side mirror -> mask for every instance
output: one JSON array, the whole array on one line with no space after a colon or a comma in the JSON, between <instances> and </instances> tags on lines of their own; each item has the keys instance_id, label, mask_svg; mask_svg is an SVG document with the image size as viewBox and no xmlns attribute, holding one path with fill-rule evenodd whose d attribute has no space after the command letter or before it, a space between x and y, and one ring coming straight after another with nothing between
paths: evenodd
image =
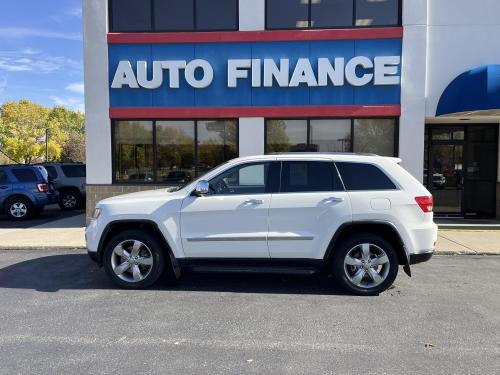
<instances>
[{"instance_id":1,"label":"side mirror","mask_svg":"<svg viewBox=\"0 0 500 375\"><path fill-rule=\"evenodd\" d=\"M209 182L205 180L201 180L197 182L195 191L198 196L202 196L208 194L209 192Z\"/></svg>"}]
</instances>

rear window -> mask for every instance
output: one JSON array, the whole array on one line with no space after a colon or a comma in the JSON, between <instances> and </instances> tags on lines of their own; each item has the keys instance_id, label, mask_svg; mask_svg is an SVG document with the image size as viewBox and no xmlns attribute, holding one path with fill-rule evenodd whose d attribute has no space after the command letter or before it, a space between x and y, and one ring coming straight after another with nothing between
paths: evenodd
<instances>
[{"instance_id":1,"label":"rear window","mask_svg":"<svg viewBox=\"0 0 500 375\"><path fill-rule=\"evenodd\" d=\"M68 165L64 166L61 166L61 168L66 177L71 178L79 178L86 177L86 171L85 166L81 165Z\"/></svg>"},{"instance_id":2,"label":"rear window","mask_svg":"<svg viewBox=\"0 0 500 375\"><path fill-rule=\"evenodd\" d=\"M46 171L47 171L50 178L53 179L57 178L58 176L56 168L53 166L45 166Z\"/></svg>"},{"instance_id":3,"label":"rear window","mask_svg":"<svg viewBox=\"0 0 500 375\"><path fill-rule=\"evenodd\" d=\"M35 173L32 169L23 168L21 169L14 169L13 168L12 173L19 182L34 182L38 181L37 175Z\"/></svg>"},{"instance_id":4,"label":"rear window","mask_svg":"<svg viewBox=\"0 0 500 375\"><path fill-rule=\"evenodd\" d=\"M338 162L336 163L345 186L348 191L384 190L393 190L397 189L394 183L377 167L371 164L359 163Z\"/></svg>"},{"instance_id":5,"label":"rear window","mask_svg":"<svg viewBox=\"0 0 500 375\"><path fill-rule=\"evenodd\" d=\"M343 190L340 180L332 162L297 161L292 161L288 162L283 162L282 173L281 192L315 192L338 191Z\"/></svg>"},{"instance_id":6,"label":"rear window","mask_svg":"<svg viewBox=\"0 0 500 375\"><path fill-rule=\"evenodd\" d=\"M0 183L8 183L10 182L9 178L7 174L4 170L0 170Z\"/></svg>"}]
</instances>

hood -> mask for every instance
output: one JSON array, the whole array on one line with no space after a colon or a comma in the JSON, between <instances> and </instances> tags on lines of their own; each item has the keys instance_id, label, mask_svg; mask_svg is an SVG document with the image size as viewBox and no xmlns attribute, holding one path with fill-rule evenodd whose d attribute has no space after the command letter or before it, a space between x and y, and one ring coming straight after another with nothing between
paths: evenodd
<instances>
[{"instance_id":1,"label":"hood","mask_svg":"<svg viewBox=\"0 0 500 375\"><path fill-rule=\"evenodd\" d=\"M143 191L120 195L105 199L99 202L99 204L105 204L120 203L124 201L165 201L184 194L183 189L176 191L170 191L171 188L165 188L161 189L156 189Z\"/></svg>"}]
</instances>

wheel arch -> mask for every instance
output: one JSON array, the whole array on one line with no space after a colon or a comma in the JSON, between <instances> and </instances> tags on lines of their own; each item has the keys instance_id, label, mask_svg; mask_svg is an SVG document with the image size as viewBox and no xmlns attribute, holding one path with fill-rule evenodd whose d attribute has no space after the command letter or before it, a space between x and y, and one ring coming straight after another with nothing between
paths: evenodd
<instances>
[{"instance_id":1,"label":"wheel arch","mask_svg":"<svg viewBox=\"0 0 500 375\"><path fill-rule=\"evenodd\" d=\"M176 277L180 276L180 267L175 257L171 247L167 240L155 222L150 220L136 219L138 220L119 220L108 223L104 229L100 238L97 251L97 262L99 266L103 266L103 257L105 248L111 239L117 234L126 230L138 230L136 229L147 231L156 237L160 241L163 246L163 250L167 256L166 258Z\"/></svg>"},{"instance_id":2,"label":"wheel arch","mask_svg":"<svg viewBox=\"0 0 500 375\"><path fill-rule=\"evenodd\" d=\"M346 223L340 226L333 236L325 253L324 260L326 264L330 264L336 249L336 245L342 241L345 238L356 233L365 232L373 233L379 235L389 242L390 242L396 251L398 259L400 265L402 265L406 274L411 277L410 264L403 239L402 238L394 224L386 221L358 221L356 222Z\"/></svg>"},{"instance_id":3,"label":"wheel arch","mask_svg":"<svg viewBox=\"0 0 500 375\"><path fill-rule=\"evenodd\" d=\"M3 206L2 209L6 209L6 206L10 200L17 198L21 198L27 200L32 207L36 206L35 205L32 198L29 196L25 194L21 193L13 193L8 196L4 198L2 206Z\"/></svg>"}]
</instances>

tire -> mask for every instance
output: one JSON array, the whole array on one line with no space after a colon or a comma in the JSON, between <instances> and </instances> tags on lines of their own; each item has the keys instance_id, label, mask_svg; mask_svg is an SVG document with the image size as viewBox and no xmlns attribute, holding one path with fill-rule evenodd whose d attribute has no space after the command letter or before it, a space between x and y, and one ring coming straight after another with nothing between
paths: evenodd
<instances>
[{"instance_id":1,"label":"tire","mask_svg":"<svg viewBox=\"0 0 500 375\"><path fill-rule=\"evenodd\" d=\"M399 267L399 261L394 247L386 240L380 236L372 233L362 233L348 237L341 241L334 252L332 268L334 276L336 280L344 290L357 295L371 296L380 294L389 288L396 279Z\"/></svg>"},{"instance_id":2,"label":"tire","mask_svg":"<svg viewBox=\"0 0 500 375\"><path fill-rule=\"evenodd\" d=\"M156 237L149 233L135 230L127 230L119 233L110 240L105 249L103 256L104 267L107 274L115 283L121 287L129 289L143 289L152 285L159 279L163 272L165 267L165 253L161 244Z\"/></svg>"},{"instance_id":3,"label":"tire","mask_svg":"<svg viewBox=\"0 0 500 375\"><path fill-rule=\"evenodd\" d=\"M10 220L21 221L29 219L33 216L34 212L34 208L32 202L28 198L20 197L14 197L8 199L5 204L4 210Z\"/></svg>"},{"instance_id":4,"label":"tire","mask_svg":"<svg viewBox=\"0 0 500 375\"><path fill-rule=\"evenodd\" d=\"M61 209L66 211L79 209L82 207L82 203L83 201L80 193L73 190L63 190L60 192L59 201L59 205Z\"/></svg>"}]
</instances>

